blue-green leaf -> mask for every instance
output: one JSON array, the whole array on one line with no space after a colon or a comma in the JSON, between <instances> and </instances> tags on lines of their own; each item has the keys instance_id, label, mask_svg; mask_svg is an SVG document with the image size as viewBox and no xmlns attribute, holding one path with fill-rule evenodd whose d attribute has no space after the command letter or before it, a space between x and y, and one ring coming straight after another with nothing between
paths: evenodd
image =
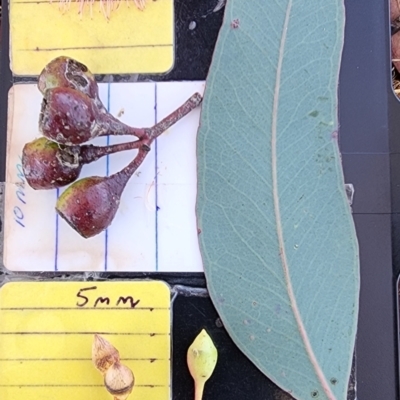
<instances>
[{"instance_id":1,"label":"blue-green leaf","mask_svg":"<svg viewBox=\"0 0 400 400\"><path fill-rule=\"evenodd\" d=\"M302 0L228 0L223 25L220 32L207 82L198 140L198 197L197 210L201 249L208 287L213 301L232 339L256 366L278 385L298 399L345 400L354 345L358 309L359 275L358 247L350 208L346 196L337 139L337 91L344 30L344 6L341 0L310 1Z\"/></svg>"}]
</instances>

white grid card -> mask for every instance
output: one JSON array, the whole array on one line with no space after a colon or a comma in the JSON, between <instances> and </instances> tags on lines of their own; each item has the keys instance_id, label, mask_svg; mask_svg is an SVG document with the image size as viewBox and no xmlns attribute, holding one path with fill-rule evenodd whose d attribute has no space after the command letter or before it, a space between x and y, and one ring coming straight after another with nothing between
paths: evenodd
<instances>
[{"instance_id":1,"label":"white grid card","mask_svg":"<svg viewBox=\"0 0 400 400\"><path fill-rule=\"evenodd\" d=\"M84 239L69 226L55 213L56 198L66 189L40 191L34 190L27 184L22 172L21 154L24 144L40 136L38 124L42 96L35 84L20 84L13 87L9 94L5 199L4 212L4 266L13 271L109 271L127 272L142 271L179 272L202 272L202 264L199 250L195 208L197 184L196 137L201 109L196 109L163 134L153 143L151 151L144 162L125 188L117 214L111 226L104 232L92 238ZM174 82L152 83L115 83L99 85L101 99L112 114L127 124L138 127L147 127L162 119L184 102L195 92L204 93L204 82ZM135 150L111 155L83 167L80 178L96 175L105 176L119 171L131 161L135 154ZM135 140L130 136L110 136L96 139L90 143L103 145Z\"/></svg>"}]
</instances>

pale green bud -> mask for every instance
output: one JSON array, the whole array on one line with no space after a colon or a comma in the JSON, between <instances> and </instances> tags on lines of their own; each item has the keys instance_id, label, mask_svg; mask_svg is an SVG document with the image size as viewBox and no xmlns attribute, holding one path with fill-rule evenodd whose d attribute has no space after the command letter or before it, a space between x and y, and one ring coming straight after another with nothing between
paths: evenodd
<instances>
[{"instance_id":1,"label":"pale green bud","mask_svg":"<svg viewBox=\"0 0 400 400\"><path fill-rule=\"evenodd\" d=\"M201 400L205 382L209 379L213 372L217 363L218 353L216 348L212 340L206 331L203 329L188 349L187 360L189 370L195 382L195 400Z\"/></svg>"}]
</instances>

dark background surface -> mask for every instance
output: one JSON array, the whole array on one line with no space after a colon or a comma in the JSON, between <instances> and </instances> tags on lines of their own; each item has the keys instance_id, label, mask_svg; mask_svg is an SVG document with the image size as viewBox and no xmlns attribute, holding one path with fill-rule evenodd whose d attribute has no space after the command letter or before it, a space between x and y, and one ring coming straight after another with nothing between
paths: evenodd
<instances>
[{"instance_id":1,"label":"dark background surface","mask_svg":"<svg viewBox=\"0 0 400 400\"><path fill-rule=\"evenodd\" d=\"M356 351L357 396L359 400L398 400L397 290L396 279L400 271L400 106L391 89L390 32L387 2L346 0L346 35L340 79L339 98L340 140L346 182L354 185L356 189L353 208L360 248L362 282L360 312ZM174 303L173 366L173 400L192 399L193 385L186 366L185 354L189 345L202 328L206 327L218 347L220 359L214 376L206 386L205 399L256 400L285 400L289 398L265 378L239 351L216 321L218 317L208 298L178 296ZM204 80L206 76L224 10L213 13L217 0L175 0L176 30L176 60L174 69L165 76L139 76L139 80ZM8 65L8 20L3 14L0 84L0 181L4 180L6 132L6 108L7 92L12 80ZM204 287L205 282L202 274L165 275L143 274L125 274L124 277L151 277L188 285ZM189 24L196 21L196 28L190 31Z\"/></svg>"}]
</instances>

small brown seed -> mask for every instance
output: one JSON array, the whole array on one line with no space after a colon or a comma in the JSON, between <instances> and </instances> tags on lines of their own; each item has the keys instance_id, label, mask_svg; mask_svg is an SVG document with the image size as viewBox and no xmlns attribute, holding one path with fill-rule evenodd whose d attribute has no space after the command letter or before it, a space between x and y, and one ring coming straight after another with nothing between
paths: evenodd
<instances>
[{"instance_id":1,"label":"small brown seed","mask_svg":"<svg viewBox=\"0 0 400 400\"><path fill-rule=\"evenodd\" d=\"M133 374L131 370L126 366L120 363L121 362L116 362L109 368L105 374L104 379L104 383L106 388L110 394L114 395L114 400L124 400L128 398L133 389L135 379Z\"/></svg>"}]
</instances>

